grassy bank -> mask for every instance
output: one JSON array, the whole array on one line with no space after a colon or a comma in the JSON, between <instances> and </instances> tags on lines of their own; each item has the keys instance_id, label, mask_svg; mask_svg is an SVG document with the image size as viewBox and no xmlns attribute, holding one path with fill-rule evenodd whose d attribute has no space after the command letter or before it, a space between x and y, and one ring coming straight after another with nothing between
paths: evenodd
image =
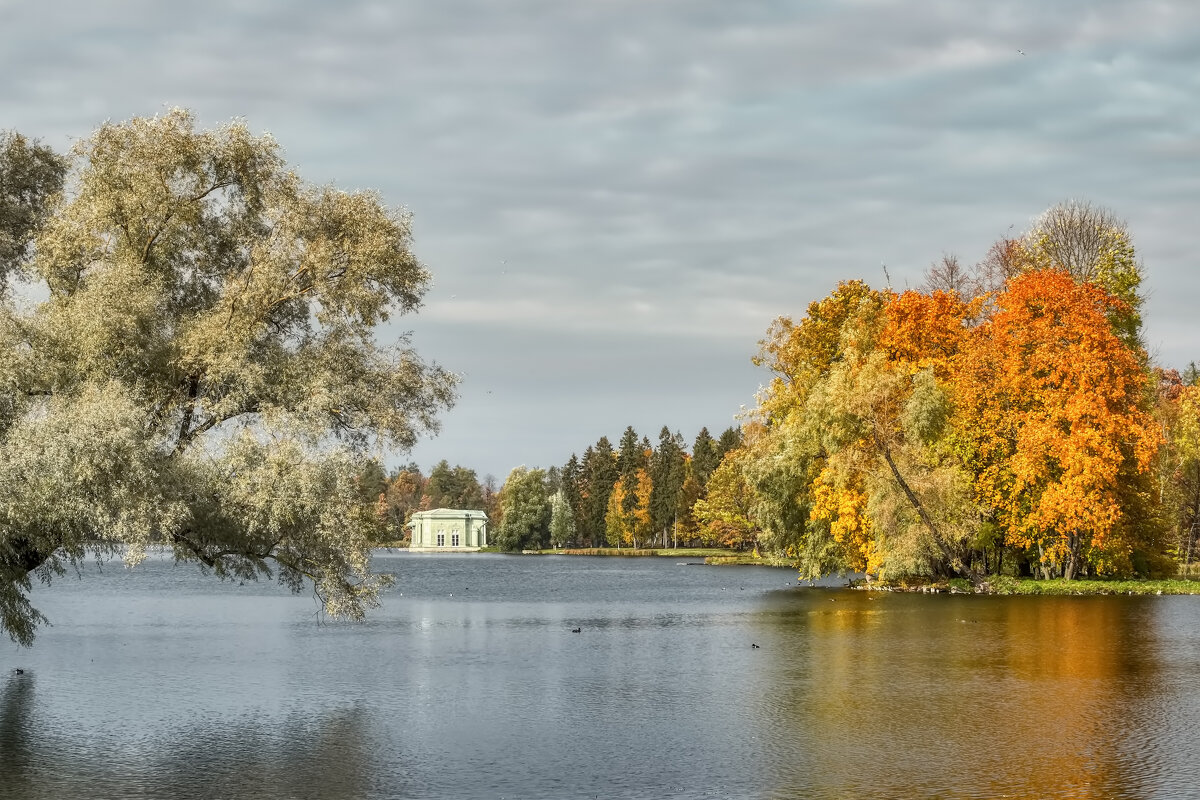
<instances>
[{"instance_id":1,"label":"grassy bank","mask_svg":"<svg viewBox=\"0 0 1200 800\"><path fill-rule=\"evenodd\" d=\"M1059 579L1049 580L990 576L976 585L965 579L955 579L939 582L917 581L877 582L873 584L857 583L854 588L888 591L1005 595L1044 595L1048 596L1089 595L1189 595L1200 594L1200 580L1188 579L1140 579L1120 580L1086 579L1068 581Z\"/></svg>"},{"instance_id":2,"label":"grassy bank","mask_svg":"<svg viewBox=\"0 0 1200 800\"><path fill-rule=\"evenodd\" d=\"M718 555L707 557L704 563L715 565L743 565L785 567L794 567L793 561L785 557L765 556L742 552L725 555Z\"/></svg>"},{"instance_id":3,"label":"grassy bank","mask_svg":"<svg viewBox=\"0 0 1200 800\"><path fill-rule=\"evenodd\" d=\"M564 548L521 552L525 554L554 555L612 556L621 557L672 557L691 562L715 564L747 564L777 566L791 566L786 560L755 557L753 554L720 548ZM390 549L407 549L408 541L378 543L375 547ZM494 546L482 548L479 552L492 553L504 552Z\"/></svg>"},{"instance_id":4,"label":"grassy bank","mask_svg":"<svg viewBox=\"0 0 1200 800\"><path fill-rule=\"evenodd\" d=\"M725 557L737 555L735 551L716 548L569 548L564 549L540 551L547 554L635 557L647 557L651 556L674 557L691 561L704 561L712 557Z\"/></svg>"}]
</instances>

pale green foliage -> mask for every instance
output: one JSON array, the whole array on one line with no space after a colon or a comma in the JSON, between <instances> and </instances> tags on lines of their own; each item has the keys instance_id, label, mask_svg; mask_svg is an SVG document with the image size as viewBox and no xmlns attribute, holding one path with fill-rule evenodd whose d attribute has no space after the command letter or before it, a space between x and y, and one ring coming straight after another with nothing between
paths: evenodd
<instances>
[{"instance_id":1,"label":"pale green foliage","mask_svg":"<svg viewBox=\"0 0 1200 800\"><path fill-rule=\"evenodd\" d=\"M796 546L790 553L794 560L794 565L801 580L808 580L810 584L823 577L833 574L844 574L846 570L844 562L842 549L833 536L828 522L816 520L807 522Z\"/></svg>"},{"instance_id":2,"label":"pale green foliage","mask_svg":"<svg viewBox=\"0 0 1200 800\"><path fill-rule=\"evenodd\" d=\"M951 409L949 399L929 369L911 373L891 367L869 333L874 321L868 319L848 324L844 336L856 343L813 389L806 407L806 423L828 456L827 468L839 485L858 475L864 476L868 501L867 512L885 571L894 574L931 574L952 566L957 571L964 569L961 557L979 525L979 511L971 496L970 484L958 464L941 450Z\"/></svg>"},{"instance_id":3,"label":"pale green foliage","mask_svg":"<svg viewBox=\"0 0 1200 800\"><path fill-rule=\"evenodd\" d=\"M1196 537L1200 530L1200 385L1192 383L1184 387L1179 407L1179 417L1166 452L1174 451L1176 456L1172 464L1172 479L1168 486L1175 499L1173 505L1177 510L1177 527L1181 535L1178 556L1181 562L1188 563L1196 559Z\"/></svg>"},{"instance_id":4,"label":"pale green foliage","mask_svg":"<svg viewBox=\"0 0 1200 800\"><path fill-rule=\"evenodd\" d=\"M116 383L85 387L76 397L49 397L7 431L0 468L0 485L4 485L3 500L4 528L8 536L18 535L42 548L70 557L82 556L86 539L143 546L157 530L176 527L186 511L159 479L167 460L158 442L146 435L144 413Z\"/></svg>"},{"instance_id":5,"label":"pale green foliage","mask_svg":"<svg viewBox=\"0 0 1200 800\"><path fill-rule=\"evenodd\" d=\"M810 482L818 452L812 437L795 429L786 421L771 432L752 425L745 445L746 457L737 460L744 479L751 490L750 513L758 529L756 544L760 550L777 555L795 554L804 549L808 520L807 488Z\"/></svg>"},{"instance_id":6,"label":"pale green foliage","mask_svg":"<svg viewBox=\"0 0 1200 800\"><path fill-rule=\"evenodd\" d=\"M20 267L28 253L34 235L45 218L49 199L61 191L63 179L66 171L66 160L46 146L30 141L18 133L4 132L0 134L0 290L5 286L9 272Z\"/></svg>"},{"instance_id":7,"label":"pale green foliage","mask_svg":"<svg viewBox=\"0 0 1200 800\"><path fill-rule=\"evenodd\" d=\"M551 518L551 509L545 486L545 471L540 469L530 470L521 465L511 471L501 490L502 519L496 543L501 550L512 551L527 549L540 549L547 533Z\"/></svg>"},{"instance_id":8,"label":"pale green foliage","mask_svg":"<svg viewBox=\"0 0 1200 800\"><path fill-rule=\"evenodd\" d=\"M429 276L411 253L408 215L385 209L374 195L306 186L284 168L271 139L254 139L241 124L197 134L187 113L176 111L163 118L106 126L76 148L75 196L63 201L39 237L31 271L52 293L27 322L28 336L45 344L29 354L44 389L55 391L84 380L118 378L167 420L183 415L178 444L185 447L195 429L250 412L318 438L331 433L363 446L375 435L391 446L410 447L418 430L433 426L435 410L449 401L452 382L444 373L424 367L407 348L379 348L371 331L393 311L413 311Z\"/></svg>"},{"instance_id":9,"label":"pale green foliage","mask_svg":"<svg viewBox=\"0 0 1200 800\"><path fill-rule=\"evenodd\" d=\"M314 451L298 440L263 436L245 429L228 444L225 459L218 465L204 458L186 464L192 484L220 489L220 494L206 497L194 491L188 493L195 523L188 537L210 557L205 563L221 576L251 577L264 569L267 556L280 566L280 579L297 591L309 577L331 616L361 618L365 608L375 605L380 577L369 573L369 548L380 521L373 505L361 494L359 482L365 459L345 449ZM326 568L330 564L341 564L339 571Z\"/></svg>"},{"instance_id":10,"label":"pale green foliage","mask_svg":"<svg viewBox=\"0 0 1200 800\"><path fill-rule=\"evenodd\" d=\"M0 625L18 642L30 644L36 623L44 621L29 605L24 593L30 588L28 567L33 567L44 582L63 572L64 563L78 563L88 549L103 556L115 553L123 541L129 543L128 560L136 563L154 532L179 523L186 512L180 503L169 498L159 483L165 459L161 449L145 435L143 414L123 393L118 384L86 388L76 399L47 398L7 430L0 453ZM21 556L30 552L48 554L39 563Z\"/></svg>"},{"instance_id":11,"label":"pale green foliage","mask_svg":"<svg viewBox=\"0 0 1200 800\"><path fill-rule=\"evenodd\" d=\"M0 563L7 565L6 586L28 565L54 568L60 557L77 558L89 549L104 556L115 542L126 543L131 561L152 541L170 545L178 559L198 561L221 576L269 574L277 564L281 580L298 589L307 575L333 615L356 617L373 603L379 583L368 571L367 548L380 519L369 491L357 485L371 454L384 447L409 448L453 399L454 376L422 362L404 339L387 348L376 343L373 330L391 314L415 311L430 277L411 252L409 216L384 207L375 194L308 186L287 169L270 137L253 137L241 123L197 132L187 111L173 111L162 117L105 125L75 147L65 192L54 201L20 273L44 301L27 310L6 302L0 316L0 460L23 477L0 485ZM16 639L29 641L19 624L6 618L4 625Z\"/></svg>"},{"instance_id":12,"label":"pale green foliage","mask_svg":"<svg viewBox=\"0 0 1200 800\"><path fill-rule=\"evenodd\" d=\"M937 574L947 553L961 555L973 543L981 524L979 511L972 498L972 488L969 478L956 464L941 458L924 446L910 445L893 454L898 468L937 531L936 538L886 466L879 463L867 476L867 510L877 542L877 548L883 554L881 576L924 575Z\"/></svg>"},{"instance_id":13,"label":"pale green foliage","mask_svg":"<svg viewBox=\"0 0 1200 800\"><path fill-rule=\"evenodd\" d=\"M560 488L550 499L550 509L551 513L549 529L551 544L556 547L562 547L574 539L576 528L574 515L564 490Z\"/></svg>"},{"instance_id":14,"label":"pale green foliage","mask_svg":"<svg viewBox=\"0 0 1200 800\"><path fill-rule=\"evenodd\" d=\"M904 405L901 417L901 425L905 433L911 440L931 445L938 441L944 433L953 409L948 395L938 384L931 368L926 368L912 376L912 390Z\"/></svg>"},{"instance_id":15,"label":"pale green foliage","mask_svg":"<svg viewBox=\"0 0 1200 800\"><path fill-rule=\"evenodd\" d=\"M1131 295L1141 281L1126 224L1108 210L1085 202L1069 201L1054 206L1041 214L1025 237L1025 244L1039 264L1038 268L1064 269L1080 282L1094 282L1128 302L1136 299Z\"/></svg>"}]
</instances>

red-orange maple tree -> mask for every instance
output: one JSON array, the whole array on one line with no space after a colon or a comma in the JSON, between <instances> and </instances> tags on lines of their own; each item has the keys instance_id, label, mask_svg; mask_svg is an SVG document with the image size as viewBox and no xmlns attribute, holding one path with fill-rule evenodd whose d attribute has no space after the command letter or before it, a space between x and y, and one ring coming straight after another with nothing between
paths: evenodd
<instances>
[{"instance_id":1,"label":"red-orange maple tree","mask_svg":"<svg viewBox=\"0 0 1200 800\"><path fill-rule=\"evenodd\" d=\"M957 360L955 387L959 413L958 428L976 475L977 496L1007 532L1009 543L1037 550L1045 574L1073 578L1086 559L1099 566L1128 555L1129 545L1112 536L1122 515L1118 478L1123 470L1146 471L1161 438L1145 404L1147 378L1135 354L1116 337L1106 314L1120 303L1094 284L1079 284L1062 271L1046 270L1015 276L996 300L995 315L973 331Z\"/></svg>"}]
</instances>

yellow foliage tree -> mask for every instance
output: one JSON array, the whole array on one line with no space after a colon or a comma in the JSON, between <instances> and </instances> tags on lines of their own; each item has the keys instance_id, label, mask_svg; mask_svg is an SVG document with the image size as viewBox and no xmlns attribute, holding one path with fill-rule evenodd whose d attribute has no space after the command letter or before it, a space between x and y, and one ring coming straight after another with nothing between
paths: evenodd
<instances>
[{"instance_id":1,"label":"yellow foliage tree","mask_svg":"<svg viewBox=\"0 0 1200 800\"><path fill-rule=\"evenodd\" d=\"M709 478L707 497L696 502L694 508L694 514L700 525L700 536L705 545L744 549L753 545L757 534L757 528L752 519L753 494L742 473L740 461L746 451L736 450L729 452Z\"/></svg>"},{"instance_id":2,"label":"yellow foliage tree","mask_svg":"<svg viewBox=\"0 0 1200 800\"><path fill-rule=\"evenodd\" d=\"M828 470L822 470L811 486L811 518L829 523L831 536L840 548L843 565L849 570L863 572L868 575L879 574L882 564L881 555L876 547L867 510L868 497L860 485L850 486L834 486L835 478Z\"/></svg>"}]
</instances>

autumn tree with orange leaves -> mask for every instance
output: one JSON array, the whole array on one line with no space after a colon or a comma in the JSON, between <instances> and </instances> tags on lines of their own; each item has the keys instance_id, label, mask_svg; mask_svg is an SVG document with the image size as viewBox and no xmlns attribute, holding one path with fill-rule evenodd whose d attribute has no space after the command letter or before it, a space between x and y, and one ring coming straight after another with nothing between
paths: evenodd
<instances>
[{"instance_id":1,"label":"autumn tree with orange leaves","mask_svg":"<svg viewBox=\"0 0 1200 800\"><path fill-rule=\"evenodd\" d=\"M1166 544L1151 467L1165 439L1152 412L1145 353L1140 348L1137 288L1142 277L1126 229L1111 214L1084 204L1063 204L1041 216L1029 234L1000 243L971 276L950 256L934 267L926 291L879 292L858 281L844 282L797 323L783 317L772 326L756 360L774 372L753 417L760 430L735 460L764 533L770 530L768 508L788 503L802 511L798 532L782 537L806 578L841 568L887 577L910 575L983 577L986 572L1033 571L1042 577L1132 573L1163 554Z\"/></svg>"},{"instance_id":2,"label":"autumn tree with orange leaves","mask_svg":"<svg viewBox=\"0 0 1200 800\"><path fill-rule=\"evenodd\" d=\"M1146 473L1162 437L1145 407L1147 377L1134 352L1119 340L1108 318L1120 302L1093 283L1078 283L1061 270L1042 270L1017 276L997 299L998 310L985 324L974 330L956 363L957 436L963 444L966 463L974 474L976 497L1003 529L1010 544L1035 550L1042 576L1075 577L1086 563L1102 571L1127 569L1134 545L1118 536L1124 512L1120 496L1120 476Z\"/></svg>"}]
</instances>

